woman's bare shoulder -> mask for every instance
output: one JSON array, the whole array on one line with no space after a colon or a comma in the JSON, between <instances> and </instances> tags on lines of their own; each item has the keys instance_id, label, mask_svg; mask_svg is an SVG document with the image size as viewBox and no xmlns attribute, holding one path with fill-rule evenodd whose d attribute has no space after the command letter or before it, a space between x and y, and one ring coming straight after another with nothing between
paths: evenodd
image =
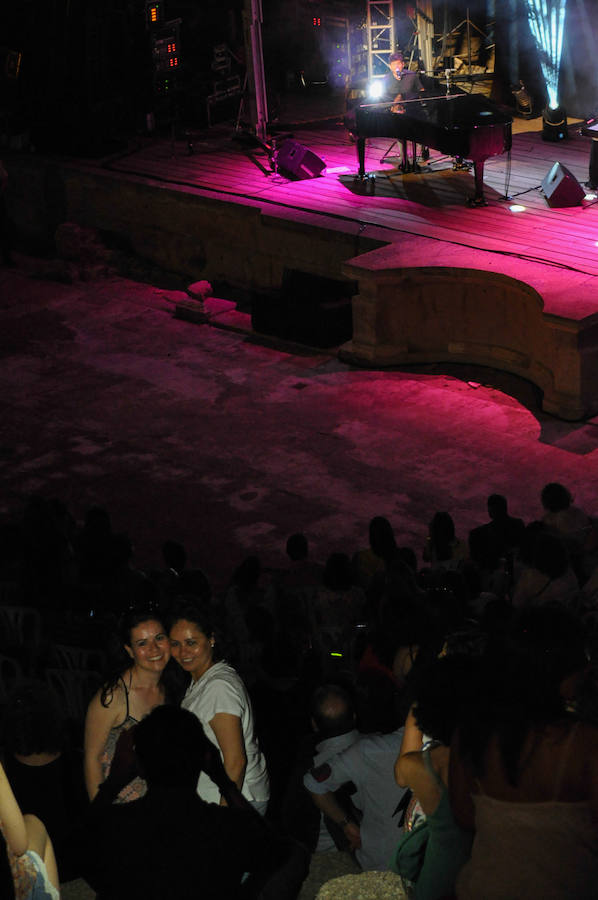
<instances>
[{"instance_id":1,"label":"woman's bare shoulder","mask_svg":"<svg viewBox=\"0 0 598 900\"><path fill-rule=\"evenodd\" d=\"M448 774L450 755L450 748L442 744L438 744L430 748L429 753L429 757L432 765L435 770L441 777L445 784L448 782Z\"/></svg>"},{"instance_id":2,"label":"woman's bare shoulder","mask_svg":"<svg viewBox=\"0 0 598 900\"><path fill-rule=\"evenodd\" d=\"M121 677L112 685L104 685L99 689L91 700L89 711L105 720L109 719L114 721L126 714L127 701L125 686Z\"/></svg>"}]
</instances>

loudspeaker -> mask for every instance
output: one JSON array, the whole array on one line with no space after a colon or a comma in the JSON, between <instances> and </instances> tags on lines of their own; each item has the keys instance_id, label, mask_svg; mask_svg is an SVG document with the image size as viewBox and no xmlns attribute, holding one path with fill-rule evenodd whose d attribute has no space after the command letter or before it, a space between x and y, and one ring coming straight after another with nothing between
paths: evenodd
<instances>
[{"instance_id":1,"label":"loudspeaker","mask_svg":"<svg viewBox=\"0 0 598 900\"><path fill-rule=\"evenodd\" d=\"M277 149L277 167L298 179L313 178L319 176L326 166L325 162L312 151L298 142L291 139L285 139Z\"/></svg>"},{"instance_id":2,"label":"loudspeaker","mask_svg":"<svg viewBox=\"0 0 598 900\"><path fill-rule=\"evenodd\" d=\"M586 192L569 170L558 162L555 162L551 169L543 180L541 186L548 204L552 208L568 207L580 205Z\"/></svg>"}]
</instances>

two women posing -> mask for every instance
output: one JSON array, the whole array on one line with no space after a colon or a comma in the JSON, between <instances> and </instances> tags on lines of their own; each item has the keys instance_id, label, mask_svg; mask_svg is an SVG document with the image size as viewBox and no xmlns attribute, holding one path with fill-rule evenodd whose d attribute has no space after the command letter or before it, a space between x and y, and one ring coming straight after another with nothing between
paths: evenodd
<instances>
[{"instance_id":1,"label":"two women posing","mask_svg":"<svg viewBox=\"0 0 598 900\"><path fill-rule=\"evenodd\" d=\"M219 750L226 773L250 803L260 812L265 812L269 796L269 784L266 766L255 735L252 706L244 684L234 669L222 659L210 614L189 603L181 601L181 605L170 619L170 633L156 613L131 613L123 620L120 637L126 657L112 678L107 681L91 701L86 718L85 733L85 776L88 793L92 801L108 774L120 734L130 729L154 708L168 702L175 702L171 656L191 678L181 704L197 716L209 740ZM221 802L219 789L203 771L198 782L198 795L208 802ZM145 793L145 783L138 777L123 789L116 802L129 802Z\"/></svg>"}]
</instances>

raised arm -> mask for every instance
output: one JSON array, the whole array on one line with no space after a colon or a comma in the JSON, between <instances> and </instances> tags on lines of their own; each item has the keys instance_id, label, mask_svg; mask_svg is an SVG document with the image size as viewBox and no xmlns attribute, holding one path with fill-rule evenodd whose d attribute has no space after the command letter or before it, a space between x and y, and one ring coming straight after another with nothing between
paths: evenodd
<instances>
[{"instance_id":1,"label":"raised arm","mask_svg":"<svg viewBox=\"0 0 598 900\"><path fill-rule=\"evenodd\" d=\"M43 823L35 816L31 815L23 816L1 763L0 764L0 817L8 850L16 857L20 857L28 850L35 851L44 863L47 877L58 891L60 883L53 846ZM43 896L50 896L45 892Z\"/></svg>"},{"instance_id":2,"label":"raised arm","mask_svg":"<svg viewBox=\"0 0 598 900\"><path fill-rule=\"evenodd\" d=\"M17 856L21 856L26 850L28 846L27 832L24 819L2 766L0 762L0 815L7 844L11 852Z\"/></svg>"},{"instance_id":3,"label":"raised arm","mask_svg":"<svg viewBox=\"0 0 598 900\"><path fill-rule=\"evenodd\" d=\"M409 779L409 774L412 768L413 757L408 754L417 753L422 750L423 742L423 737L422 733L418 727L415 717L413 707L411 707L406 720L403 737L399 754L395 763L394 771L397 784L401 787L411 786Z\"/></svg>"}]
</instances>

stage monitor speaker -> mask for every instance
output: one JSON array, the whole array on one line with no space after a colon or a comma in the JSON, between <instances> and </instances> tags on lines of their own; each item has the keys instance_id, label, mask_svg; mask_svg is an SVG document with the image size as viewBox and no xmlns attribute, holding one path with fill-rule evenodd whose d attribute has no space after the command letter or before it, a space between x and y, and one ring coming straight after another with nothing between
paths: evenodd
<instances>
[{"instance_id":1,"label":"stage monitor speaker","mask_svg":"<svg viewBox=\"0 0 598 900\"><path fill-rule=\"evenodd\" d=\"M586 192L569 170L556 161L543 180L541 186L548 204L552 208L568 207L581 205Z\"/></svg>"},{"instance_id":2,"label":"stage monitor speaker","mask_svg":"<svg viewBox=\"0 0 598 900\"><path fill-rule=\"evenodd\" d=\"M297 141L290 139L284 139L277 151L277 168L299 179L318 177L326 166L325 162L312 151Z\"/></svg>"}]
</instances>

